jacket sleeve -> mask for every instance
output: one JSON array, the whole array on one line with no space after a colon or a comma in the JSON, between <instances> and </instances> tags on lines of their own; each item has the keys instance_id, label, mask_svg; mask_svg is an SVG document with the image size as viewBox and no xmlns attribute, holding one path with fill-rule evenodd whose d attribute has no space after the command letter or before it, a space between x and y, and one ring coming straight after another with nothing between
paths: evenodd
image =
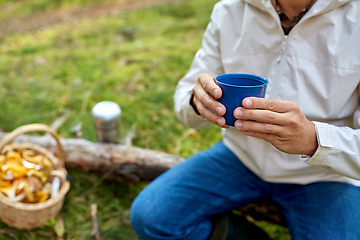
<instances>
[{"instance_id":1,"label":"jacket sleeve","mask_svg":"<svg viewBox=\"0 0 360 240\"><path fill-rule=\"evenodd\" d=\"M207 126L211 123L208 120L197 114L195 112L189 103L192 90L196 82L199 75L203 73L208 73L214 76L224 73L220 56L219 41L219 31L216 25L216 21L218 13L218 4L216 4L212 12L210 21L203 36L201 47L196 53L188 73L178 82L174 96L175 112L180 122L190 127L199 129Z\"/></svg>"},{"instance_id":2,"label":"jacket sleeve","mask_svg":"<svg viewBox=\"0 0 360 240\"><path fill-rule=\"evenodd\" d=\"M360 179L360 106L354 114L354 129L347 127L339 127L327 124L326 123L314 122L316 129L319 146L315 154L310 158L302 158L305 162L311 165L318 165L329 169L341 175L356 179ZM359 88L359 94L360 92L360 86Z\"/></svg>"}]
</instances>

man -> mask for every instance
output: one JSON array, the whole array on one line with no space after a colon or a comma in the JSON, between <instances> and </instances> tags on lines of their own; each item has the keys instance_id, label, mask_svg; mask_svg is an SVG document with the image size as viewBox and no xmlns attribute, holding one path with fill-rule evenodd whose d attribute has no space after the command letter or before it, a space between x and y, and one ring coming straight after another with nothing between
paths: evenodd
<instances>
[{"instance_id":1,"label":"man","mask_svg":"<svg viewBox=\"0 0 360 240\"><path fill-rule=\"evenodd\" d=\"M174 98L176 114L182 123L195 128L202 128L212 123L222 127L223 141L209 149L193 156L153 181L134 201L131 211L131 222L136 232L144 239L264 239L268 238L241 218L227 213L232 209L265 196L274 200L284 215L293 240L302 239L316 240L331 239L360 239L360 229L357 225L360 221L360 182L355 179L360 179L360 86L360 1L353 0L262 0L223 0L215 5L210 22L204 34L201 48L197 53L188 73L179 81ZM265 99L245 98L242 107L235 109L234 116L238 119L233 127L226 127L223 115L227 109L216 100L223 94L213 79L217 75L234 72L255 74L269 79ZM255 231L258 235L252 238Z\"/></svg>"}]
</instances>

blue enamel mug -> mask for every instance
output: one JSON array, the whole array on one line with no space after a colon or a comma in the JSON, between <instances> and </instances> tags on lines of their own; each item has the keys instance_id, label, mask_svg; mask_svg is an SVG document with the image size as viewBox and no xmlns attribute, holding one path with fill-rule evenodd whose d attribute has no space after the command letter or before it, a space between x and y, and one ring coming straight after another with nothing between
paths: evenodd
<instances>
[{"instance_id":1,"label":"blue enamel mug","mask_svg":"<svg viewBox=\"0 0 360 240\"><path fill-rule=\"evenodd\" d=\"M224 116L227 125L234 126L235 121L238 120L234 116L234 110L238 107L242 107L242 102L244 98L249 97L253 97L264 98L267 85L269 82L268 80L260 76L248 74L224 74L216 77L215 80L216 84L222 89L222 97L217 100L224 105L226 109L226 112Z\"/></svg>"}]
</instances>

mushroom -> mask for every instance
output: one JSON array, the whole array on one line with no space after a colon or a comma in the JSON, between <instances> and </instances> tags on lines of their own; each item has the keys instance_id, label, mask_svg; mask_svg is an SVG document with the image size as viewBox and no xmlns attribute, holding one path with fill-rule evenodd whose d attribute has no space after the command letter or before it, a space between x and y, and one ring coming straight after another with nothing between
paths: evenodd
<instances>
[{"instance_id":1,"label":"mushroom","mask_svg":"<svg viewBox=\"0 0 360 240\"><path fill-rule=\"evenodd\" d=\"M21 191L22 190L25 195L26 199L30 202L34 202L35 201L33 192L30 189L30 185L27 179L23 178L19 179L18 179L13 182L13 189L14 187L15 191L17 190Z\"/></svg>"},{"instance_id":2,"label":"mushroom","mask_svg":"<svg viewBox=\"0 0 360 240\"><path fill-rule=\"evenodd\" d=\"M14 160L21 159L21 154L15 151L10 151L6 154L6 158L10 160L11 159L16 159Z\"/></svg>"},{"instance_id":3,"label":"mushroom","mask_svg":"<svg viewBox=\"0 0 360 240\"><path fill-rule=\"evenodd\" d=\"M48 178L48 175L44 175L46 174L42 172L37 170L31 169L27 172L27 176L29 177L34 176L39 178L43 183L47 182Z\"/></svg>"},{"instance_id":4,"label":"mushroom","mask_svg":"<svg viewBox=\"0 0 360 240\"><path fill-rule=\"evenodd\" d=\"M51 198L55 197L58 193L60 188L60 178L56 176L56 178L55 176L52 183L51 194Z\"/></svg>"},{"instance_id":5,"label":"mushroom","mask_svg":"<svg viewBox=\"0 0 360 240\"><path fill-rule=\"evenodd\" d=\"M29 169L33 169L31 168L38 170L42 169L41 168L41 166L39 165L37 165L28 161L24 160L22 160L22 162L23 166L24 166Z\"/></svg>"},{"instance_id":6,"label":"mushroom","mask_svg":"<svg viewBox=\"0 0 360 240\"><path fill-rule=\"evenodd\" d=\"M17 197L16 194L17 190L22 189L24 185L23 180L18 179L20 180L15 180L13 184L6 188L1 188L0 191L5 194L8 198L14 202L18 202L24 199L25 195L26 194L20 193Z\"/></svg>"},{"instance_id":7,"label":"mushroom","mask_svg":"<svg viewBox=\"0 0 360 240\"><path fill-rule=\"evenodd\" d=\"M9 199L15 202L16 201L15 196L16 189L12 187L11 188L1 189L1 190L4 194L8 196Z\"/></svg>"},{"instance_id":8,"label":"mushroom","mask_svg":"<svg viewBox=\"0 0 360 240\"><path fill-rule=\"evenodd\" d=\"M36 192L40 190L41 188L42 190L43 185L39 178L38 178L34 176L31 176L27 178L27 180L29 184L29 190L33 192Z\"/></svg>"},{"instance_id":9,"label":"mushroom","mask_svg":"<svg viewBox=\"0 0 360 240\"><path fill-rule=\"evenodd\" d=\"M11 170L7 170L4 172L2 172L1 177L3 180L13 180L14 178L14 176Z\"/></svg>"},{"instance_id":10,"label":"mushroom","mask_svg":"<svg viewBox=\"0 0 360 240\"><path fill-rule=\"evenodd\" d=\"M42 193L43 192L47 194L50 195L52 187L52 184L50 183L45 183L42 189Z\"/></svg>"},{"instance_id":11,"label":"mushroom","mask_svg":"<svg viewBox=\"0 0 360 240\"><path fill-rule=\"evenodd\" d=\"M39 203L42 202L43 202L49 198L49 194L46 193L40 190L41 191L37 191L35 194L37 198Z\"/></svg>"}]
</instances>

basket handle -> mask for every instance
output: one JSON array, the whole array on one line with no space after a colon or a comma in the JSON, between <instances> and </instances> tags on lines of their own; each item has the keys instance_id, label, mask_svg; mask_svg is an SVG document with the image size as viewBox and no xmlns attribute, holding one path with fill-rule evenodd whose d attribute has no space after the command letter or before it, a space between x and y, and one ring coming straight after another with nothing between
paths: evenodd
<instances>
[{"instance_id":1,"label":"basket handle","mask_svg":"<svg viewBox=\"0 0 360 240\"><path fill-rule=\"evenodd\" d=\"M60 141L58 136L56 132L48 126L44 124L27 124L29 125L24 125L17 128L5 136L0 142L0 154L6 145L10 143L19 136L26 133L40 131L49 133L53 136L57 143L57 157L62 160L62 150Z\"/></svg>"}]
</instances>

